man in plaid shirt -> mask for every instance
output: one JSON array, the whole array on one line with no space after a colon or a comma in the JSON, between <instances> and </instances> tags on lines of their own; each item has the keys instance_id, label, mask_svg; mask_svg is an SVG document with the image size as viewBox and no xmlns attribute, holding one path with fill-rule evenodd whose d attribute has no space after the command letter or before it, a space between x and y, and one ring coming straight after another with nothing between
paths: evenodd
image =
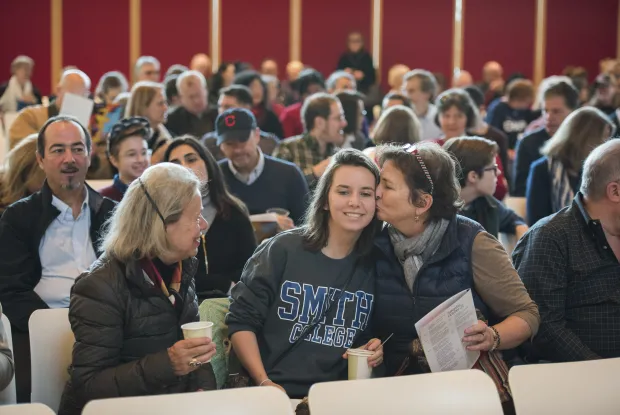
<instances>
[{"instance_id":1,"label":"man in plaid shirt","mask_svg":"<svg viewBox=\"0 0 620 415\"><path fill-rule=\"evenodd\" d=\"M316 93L306 99L302 107L301 114L306 132L302 135L283 141L274 153L275 157L294 163L302 170L311 189L316 185L316 181L321 177L330 161L330 157L336 152L344 140L343 129L347 125L341 103L335 96L325 93Z\"/></svg>"},{"instance_id":2,"label":"man in plaid shirt","mask_svg":"<svg viewBox=\"0 0 620 415\"><path fill-rule=\"evenodd\" d=\"M603 358L620 357L620 230L620 139L613 139L593 150L584 164L581 188L571 205L555 214L540 221L521 239L513 253L514 264L532 298L538 305L541 317L541 324L538 334L534 339L534 345L542 358L553 361L578 361Z\"/></svg>"}]
</instances>

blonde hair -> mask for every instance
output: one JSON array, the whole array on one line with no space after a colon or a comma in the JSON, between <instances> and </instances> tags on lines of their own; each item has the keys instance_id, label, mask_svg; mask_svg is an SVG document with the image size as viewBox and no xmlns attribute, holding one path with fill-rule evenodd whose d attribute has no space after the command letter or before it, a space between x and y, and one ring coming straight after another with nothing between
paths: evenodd
<instances>
[{"instance_id":1,"label":"blonde hair","mask_svg":"<svg viewBox=\"0 0 620 415\"><path fill-rule=\"evenodd\" d=\"M22 140L8 153L2 170L0 174L1 187L0 188L0 205L5 207L29 195L29 188L41 186L45 179L45 173L39 166L36 158L37 142L37 134L31 134Z\"/></svg>"},{"instance_id":2,"label":"blonde hair","mask_svg":"<svg viewBox=\"0 0 620 415\"><path fill-rule=\"evenodd\" d=\"M421 124L417 117L411 108L401 105L396 105L385 110L381 115L374 129L373 140L377 145L392 143L405 144L410 143L412 144L421 141Z\"/></svg>"},{"instance_id":3,"label":"blonde hair","mask_svg":"<svg viewBox=\"0 0 620 415\"><path fill-rule=\"evenodd\" d=\"M166 225L177 222L185 209L194 197L200 196L201 185L199 179L187 168L171 163L161 163L147 168L140 178L132 182L123 198L106 224L103 245L106 256L115 258L123 262L135 259L161 257L171 252L171 248L168 243L165 225L159 216L157 209L165 220Z\"/></svg>"},{"instance_id":4,"label":"blonde hair","mask_svg":"<svg viewBox=\"0 0 620 415\"><path fill-rule=\"evenodd\" d=\"M148 107L152 102L158 92L161 92L165 99L165 91L162 84L150 81L142 81L137 83L132 87L131 94L128 100L125 112L125 117L140 116L144 116Z\"/></svg>"},{"instance_id":5,"label":"blonde hair","mask_svg":"<svg viewBox=\"0 0 620 415\"><path fill-rule=\"evenodd\" d=\"M11 73L14 74L18 69L22 67L27 67L30 71L34 66L34 60L31 58L25 55L19 55L12 61L11 66Z\"/></svg>"},{"instance_id":6,"label":"blonde hair","mask_svg":"<svg viewBox=\"0 0 620 415\"><path fill-rule=\"evenodd\" d=\"M548 140L541 150L541 154L559 160L568 171L577 174L581 171L583 163L593 149L605 142L614 132L615 128L612 122L606 117L604 113L596 108L587 106L580 108L572 112L562 123L552 138ZM609 126L609 136L604 137L607 133L604 131Z\"/></svg>"},{"instance_id":7,"label":"blonde hair","mask_svg":"<svg viewBox=\"0 0 620 415\"><path fill-rule=\"evenodd\" d=\"M402 85L402 80L405 74L410 71L409 67L403 64L396 64L389 69L388 76L388 85L393 88L400 90Z\"/></svg>"}]
</instances>

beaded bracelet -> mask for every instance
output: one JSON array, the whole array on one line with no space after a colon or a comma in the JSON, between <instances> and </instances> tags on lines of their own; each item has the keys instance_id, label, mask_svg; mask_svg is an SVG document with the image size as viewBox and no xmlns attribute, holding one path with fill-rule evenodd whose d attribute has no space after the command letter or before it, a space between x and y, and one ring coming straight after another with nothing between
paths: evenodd
<instances>
[{"instance_id":1,"label":"beaded bracelet","mask_svg":"<svg viewBox=\"0 0 620 415\"><path fill-rule=\"evenodd\" d=\"M496 328L492 327L494 326L489 326L489 328L493 331L494 335L494 342L492 347L490 350L490 352L495 351L500 346L501 342L501 338L499 333Z\"/></svg>"}]
</instances>

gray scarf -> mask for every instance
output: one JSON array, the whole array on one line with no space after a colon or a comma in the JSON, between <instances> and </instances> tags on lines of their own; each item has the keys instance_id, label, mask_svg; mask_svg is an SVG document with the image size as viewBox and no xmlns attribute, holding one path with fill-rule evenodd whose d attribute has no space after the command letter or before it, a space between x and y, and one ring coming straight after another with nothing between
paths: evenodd
<instances>
[{"instance_id":1,"label":"gray scarf","mask_svg":"<svg viewBox=\"0 0 620 415\"><path fill-rule=\"evenodd\" d=\"M437 250L448 226L449 221L441 218L440 220L429 223L421 234L408 238L395 228L389 224L388 231L394 250L395 254L403 266L406 281L409 288L412 292L415 280L419 271L422 266Z\"/></svg>"},{"instance_id":2,"label":"gray scarf","mask_svg":"<svg viewBox=\"0 0 620 415\"><path fill-rule=\"evenodd\" d=\"M215 205L211 201L209 194L208 194L203 197L202 201L203 205L202 215L209 225L211 226L215 219L217 213L217 209Z\"/></svg>"}]
</instances>

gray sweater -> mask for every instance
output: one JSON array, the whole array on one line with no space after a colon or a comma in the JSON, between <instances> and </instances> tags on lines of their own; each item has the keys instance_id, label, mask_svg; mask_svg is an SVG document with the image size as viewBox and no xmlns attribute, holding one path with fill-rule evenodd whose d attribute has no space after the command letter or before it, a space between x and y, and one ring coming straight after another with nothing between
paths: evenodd
<instances>
[{"instance_id":1,"label":"gray sweater","mask_svg":"<svg viewBox=\"0 0 620 415\"><path fill-rule=\"evenodd\" d=\"M13 378L14 374L14 366L13 355L9 347L7 336L5 330L11 330L11 327L4 328L1 319L0 322L0 390L4 390L9 384ZM2 314L2 308L0 303L0 317Z\"/></svg>"},{"instance_id":2,"label":"gray sweater","mask_svg":"<svg viewBox=\"0 0 620 415\"><path fill-rule=\"evenodd\" d=\"M356 260L355 252L344 259L331 259L320 252L313 252L304 248L300 228L281 233L259 246L246 265L239 283L233 288L230 309L227 319L230 336L239 331L250 331L256 334L263 364L270 379L283 387L291 398L306 397L311 384L341 379L345 374L348 362L341 357L347 348L363 344L370 338L368 325L374 301L374 267ZM300 344L274 367L273 362L297 340L304 328L318 316L328 303L336 300L352 271L354 275L337 304L333 304L326 316Z\"/></svg>"}]
</instances>

